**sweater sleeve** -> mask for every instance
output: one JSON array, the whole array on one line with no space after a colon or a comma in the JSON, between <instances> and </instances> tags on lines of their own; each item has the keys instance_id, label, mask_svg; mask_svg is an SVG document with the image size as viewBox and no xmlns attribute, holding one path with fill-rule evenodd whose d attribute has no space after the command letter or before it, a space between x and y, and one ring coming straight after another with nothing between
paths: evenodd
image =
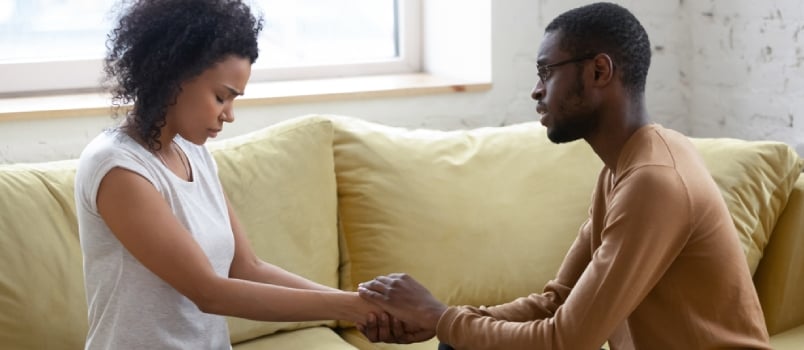
<instances>
[{"instance_id":1,"label":"sweater sleeve","mask_svg":"<svg viewBox=\"0 0 804 350\"><path fill-rule=\"evenodd\" d=\"M560 267L556 278L548 282L541 294L535 293L528 296L519 298L509 303L488 307L482 307L470 310L480 315L487 316L500 320L520 322L553 317L556 311L566 300L581 274L588 264L591 258L591 223L588 219L581 227L577 236Z\"/></svg>"},{"instance_id":2,"label":"sweater sleeve","mask_svg":"<svg viewBox=\"0 0 804 350\"><path fill-rule=\"evenodd\" d=\"M451 307L440 318L437 328L437 335L440 341L459 349L591 349L601 346L618 326L622 324L656 284L682 249L689 235L691 210L686 187L674 170L663 166L644 166L624 176L606 200L605 221L599 236L601 242L596 250L563 304L557 308L552 318L508 321L482 313L471 307Z\"/></svg>"}]
</instances>

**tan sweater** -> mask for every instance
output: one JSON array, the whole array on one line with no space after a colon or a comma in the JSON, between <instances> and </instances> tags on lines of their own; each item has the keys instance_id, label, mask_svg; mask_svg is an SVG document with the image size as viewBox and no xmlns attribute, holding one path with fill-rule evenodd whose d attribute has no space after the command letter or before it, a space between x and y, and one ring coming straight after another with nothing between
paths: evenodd
<instances>
[{"instance_id":1,"label":"tan sweater","mask_svg":"<svg viewBox=\"0 0 804 350\"><path fill-rule=\"evenodd\" d=\"M437 334L439 340L458 349L598 349L607 339L613 349L770 349L763 315L731 217L719 191L697 152L685 136L657 125L648 125L638 130L626 143L619 157L616 174L606 167L600 172L589 215L564 260L555 279L549 282L541 294L535 294L495 307L450 307L439 320Z\"/></svg>"}]
</instances>

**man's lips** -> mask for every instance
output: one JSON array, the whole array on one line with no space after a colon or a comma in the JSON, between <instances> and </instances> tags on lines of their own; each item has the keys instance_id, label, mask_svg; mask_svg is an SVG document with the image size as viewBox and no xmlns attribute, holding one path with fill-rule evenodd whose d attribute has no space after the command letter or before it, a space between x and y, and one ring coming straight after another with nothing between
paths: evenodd
<instances>
[{"instance_id":1,"label":"man's lips","mask_svg":"<svg viewBox=\"0 0 804 350\"><path fill-rule=\"evenodd\" d=\"M543 104L539 103L536 109L537 113L541 116L540 121L541 124L546 126L547 112L546 106Z\"/></svg>"},{"instance_id":2,"label":"man's lips","mask_svg":"<svg viewBox=\"0 0 804 350\"><path fill-rule=\"evenodd\" d=\"M538 114L542 115L546 115L547 113L546 105L540 103L540 104L537 105L536 110Z\"/></svg>"}]
</instances>

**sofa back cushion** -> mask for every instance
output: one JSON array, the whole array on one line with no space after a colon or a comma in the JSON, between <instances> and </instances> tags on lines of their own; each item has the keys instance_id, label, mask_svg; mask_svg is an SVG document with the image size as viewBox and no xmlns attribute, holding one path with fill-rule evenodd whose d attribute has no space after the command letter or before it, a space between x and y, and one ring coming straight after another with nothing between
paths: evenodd
<instances>
[{"instance_id":1,"label":"sofa back cushion","mask_svg":"<svg viewBox=\"0 0 804 350\"><path fill-rule=\"evenodd\" d=\"M335 162L338 184L340 224L344 241L342 288L353 289L360 282L391 272L407 272L427 285L439 299L450 304L496 304L541 290L545 282L553 277L587 212L595 179L602 164L585 142L557 145L550 143L542 126L535 123L457 131L412 130L390 127L346 117L333 117L335 124ZM720 138L716 139L692 139L720 189L734 221L750 270L754 272L776 222L804 165L794 151L784 143Z\"/></svg>"},{"instance_id":2,"label":"sofa back cushion","mask_svg":"<svg viewBox=\"0 0 804 350\"><path fill-rule=\"evenodd\" d=\"M779 218L754 276L755 283L769 333L773 335L792 328L804 325L804 262L804 204L804 176L799 176L784 210Z\"/></svg>"},{"instance_id":3,"label":"sofa back cushion","mask_svg":"<svg viewBox=\"0 0 804 350\"><path fill-rule=\"evenodd\" d=\"M87 308L83 282L82 259L75 213L73 184L76 164L75 160L37 164L0 165L0 347L11 349L78 349L83 348L87 330Z\"/></svg>"},{"instance_id":4,"label":"sofa back cushion","mask_svg":"<svg viewBox=\"0 0 804 350\"><path fill-rule=\"evenodd\" d=\"M208 144L216 160L224 190L244 228L256 254L264 260L330 287L338 287L339 249L338 245L336 192L332 145L333 129L330 121L317 117L304 117L290 120L244 135ZM235 343L280 331L322 325L335 325L332 321L293 323L258 322L235 318L229 318L231 341Z\"/></svg>"},{"instance_id":5,"label":"sofa back cushion","mask_svg":"<svg viewBox=\"0 0 804 350\"><path fill-rule=\"evenodd\" d=\"M778 219L784 209L795 183L804 167L804 162L789 145L780 142L764 141L750 141L727 138L691 138L692 143L697 147L720 190L729 209L748 263L750 270L753 276Z\"/></svg>"},{"instance_id":6,"label":"sofa back cushion","mask_svg":"<svg viewBox=\"0 0 804 350\"><path fill-rule=\"evenodd\" d=\"M354 290L357 284L382 274L405 272L418 279L441 300L449 304L498 304L539 290L552 278L587 214L591 194L601 163L587 144L580 142L556 146L546 139L543 127L535 123L460 131L410 130L385 126L346 117L333 117L335 128L334 148L341 224L345 245L343 254L350 264L342 272L341 288Z\"/></svg>"}]
</instances>

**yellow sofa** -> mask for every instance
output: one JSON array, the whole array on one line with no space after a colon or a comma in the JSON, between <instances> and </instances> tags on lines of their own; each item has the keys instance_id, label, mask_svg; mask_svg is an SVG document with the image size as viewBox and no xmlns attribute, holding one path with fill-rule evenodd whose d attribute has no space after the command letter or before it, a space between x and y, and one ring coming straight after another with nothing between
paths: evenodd
<instances>
[{"instance_id":1,"label":"yellow sofa","mask_svg":"<svg viewBox=\"0 0 804 350\"><path fill-rule=\"evenodd\" d=\"M423 282L441 300L450 304L495 305L538 290L554 275L581 222L585 219L591 191L601 163L584 142L551 145L538 123L455 131L412 130L390 127L342 116L304 116L244 135L210 144L224 187L258 254L268 261L329 286L352 290L360 282L390 272L407 272ZM87 327L81 256L73 198L74 160L42 163L0 165L0 349L81 349ZM804 181L800 174L804 163L789 146L774 142L753 142L731 139L694 139L730 207L761 300L774 349L803 349L804 345ZM229 318L233 349L435 349L435 341L405 346L368 343L352 326L341 322L268 323Z\"/></svg>"}]
</instances>

